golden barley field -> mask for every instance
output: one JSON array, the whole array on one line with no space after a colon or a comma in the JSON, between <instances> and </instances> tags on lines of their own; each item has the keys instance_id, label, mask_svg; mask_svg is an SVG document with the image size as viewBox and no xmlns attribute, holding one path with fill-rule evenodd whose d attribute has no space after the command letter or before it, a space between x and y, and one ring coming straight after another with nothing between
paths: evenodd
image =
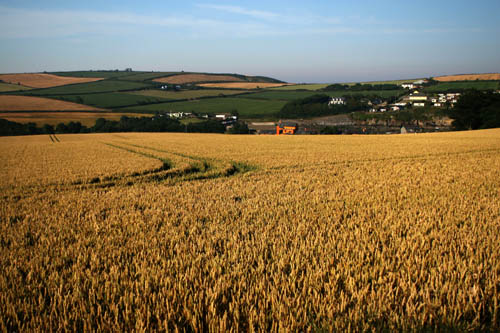
<instances>
[{"instance_id":1,"label":"golden barley field","mask_svg":"<svg viewBox=\"0 0 500 333\"><path fill-rule=\"evenodd\" d=\"M480 131L409 135L363 136L242 136L198 134L148 134L130 133L42 136L1 138L0 269L0 327L2 331L313 331L500 330L500 129Z\"/></svg>"}]
</instances>

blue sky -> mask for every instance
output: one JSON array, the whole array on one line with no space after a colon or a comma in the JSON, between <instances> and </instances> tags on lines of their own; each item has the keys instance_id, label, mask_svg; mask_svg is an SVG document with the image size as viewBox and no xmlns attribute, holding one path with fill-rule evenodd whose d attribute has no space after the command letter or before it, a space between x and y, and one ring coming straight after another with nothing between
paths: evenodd
<instances>
[{"instance_id":1,"label":"blue sky","mask_svg":"<svg viewBox=\"0 0 500 333\"><path fill-rule=\"evenodd\" d=\"M343 82L422 77L444 74L500 72L500 0L413 1L395 0L309 1L218 1L210 0L188 1L133 1L123 0L49 1L0 1L0 73L90 69L123 69L129 66L136 70L175 71L179 70L245 74L270 76L291 82Z\"/></svg>"}]
</instances>

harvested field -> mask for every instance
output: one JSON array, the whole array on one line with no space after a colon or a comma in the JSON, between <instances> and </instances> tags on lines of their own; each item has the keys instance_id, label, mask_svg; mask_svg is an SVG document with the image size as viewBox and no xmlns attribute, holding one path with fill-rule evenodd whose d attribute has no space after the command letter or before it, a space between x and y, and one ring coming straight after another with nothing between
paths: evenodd
<instances>
[{"instance_id":1,"label":"harvested field","mask_svg":"<svg viewBox=\"0 0 500 333\"><path fill-rule=\"evenodd\" d=\"M452 81L459 81L480 80L500 80L500 73L491 73L489 74L472 74L454 75L444 76L434 77L433 79L437 81L445 82Z\"/></svg>"},{"instance_id":2,"label":"harvested field","mask_svg":"<svg viewBox=\"0 0 500 333\"><path fill-rule=\"evenodd\" d=\"M37 88L46 88L66 85L71 84L83 83L97 81L102 80L102 78L87 78L67 77L59 76L51 74L41 74L29 73L27 74L4 74L0 75L0 80L10 83L15 84L21 83L20 84L28 87Z\"/></svg>"},{"instance_id":3,"label":"harvested field","mask_svg":"<svg viewBox=\"0 0 500 333\"><path fill-rule=\"evenodd\" d=\"M85 105L69 102L46 98L26 96L4 95L0 95L0 111L98 111L103 110Z\"/></svg>"},{"instance_id":4,"label":"harvested field","mask_svg":"<svg viewBox=\"0 0 500 333\"><path fill-rule=\"evenodd\" d=\"M277 83L255 82L229 82L227 83L211 83L199 84L197 85L202 87L221 88L226 88L247 89L251 89L268 88L279 87L287 85L286 83Z\"/></svg>"},{"instance_id":5,"label":"harvested field","mask_svg":"<svg viewBox=\"0 0 500 333\"><path fill-rule=\"evenodd\" d=\"M232 81L232 82L239 81L243 81L242 79L234 76L226 75L219 75L197 74L182 74L180 75L176 75L155 79L152 81L163 83L180 84L202 82L211 82Z\"/></svg>"},{"instance_id":6,"label":"harvested field","mask_svg":"<svg viewBox=\"0 0 500 333\"><path fill-rule=\"evenodd\" d=\"M140 117L144 116L150 117L154 114L116 113L110 112L68 112L60 111L58 112L0 112L0 118L19 123L35 123L39 126L43 126L44 124L55 125L62 123L67 123L71 121L78 122L86 126L93 126L98 118L103 118L107 120L119 121L121 116L136 117Z\"/></svg>"}]
</instances>

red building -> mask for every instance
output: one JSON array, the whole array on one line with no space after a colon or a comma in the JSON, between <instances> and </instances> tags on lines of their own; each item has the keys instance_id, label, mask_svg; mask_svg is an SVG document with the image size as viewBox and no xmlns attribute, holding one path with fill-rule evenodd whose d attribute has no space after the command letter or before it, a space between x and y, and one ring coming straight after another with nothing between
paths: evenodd
<instances>
[{"instance_id":1,"label":"red building","mask_svg":"<svg viewBox=\"0 0 500 333\"><path fill-rule=\"evenodd\" d=\"M276 129L276 135L280 135L284 134L286 135L288 134L293 135L297 131L297 127L298 128L296 123L283 122L281 122L277 124Z\"/></svg>"}]
</instances>

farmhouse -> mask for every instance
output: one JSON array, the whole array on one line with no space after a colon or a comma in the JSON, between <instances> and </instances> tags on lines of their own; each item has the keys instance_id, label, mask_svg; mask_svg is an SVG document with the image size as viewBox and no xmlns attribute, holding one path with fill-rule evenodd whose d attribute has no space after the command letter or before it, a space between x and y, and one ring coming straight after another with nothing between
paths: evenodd
<instances>
[{"instance_id":1,"label":"farmhouse","mask_svg":"<svg viewBox=\"0 0 500 333\"><path fill-rule=\"evenodd\" d=\"M220 114L216 114L215 116L216 120L222 120L220 121L229 120L237 120L238 118L237 116L229 114L230 113L224 113Z\"/></svg>"},{"instance_id":2,"label":"farmhouse","mask_svg":"<svg viewBox=\"0 0 500 333\"><path fill-rule=\"evenodd\" d=\"M334 105L344 105L346 104L345 99L344 97L332 97L329 102L328 104L329 106Z\"/></svg>"},{"instance_id":3,"label":"farmhouse","mask_svg":"<svg viewBox=\"0 0 500 333\"><path fill-rule=\"evenodd\" d=\"M296 123L288 122L281 122L276 125L276 135L289 134L293 135L294 134L295 134L298 128L297 124Z\"/></svg>"},{"instance_id":4,"label":"farmhouse","mask_svg":"<svg viewBox=\"0 0 500 333\"><path fill-rule=\"evenodd\" d=\"M418 107L424 107L425 105L425 103L423 102L415 102L414 101L413 106Z\"/></svg>"},{"instance_id":5,"label":"farmhouse","mask_svg":"<svg viewBox=\"0 0 500 333\"><path fill-rule=\"evenodd\" d=\"M415 87L414 84L410 83L404 83L400 85L402 86L401 87L405 89L413 89Z\"/></svg>"}]
</instances>

